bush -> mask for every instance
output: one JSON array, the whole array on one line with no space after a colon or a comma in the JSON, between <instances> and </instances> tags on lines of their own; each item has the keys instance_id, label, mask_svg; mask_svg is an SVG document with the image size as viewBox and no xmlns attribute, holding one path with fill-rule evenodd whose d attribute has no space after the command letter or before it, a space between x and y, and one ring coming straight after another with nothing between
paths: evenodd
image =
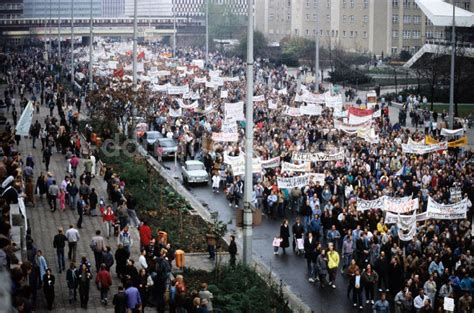
<instances>
[{"instance_id":1,"label":"bush","mask_svg":"<svg viewBox=\"0 0 474 313\"><path fill-rule=\"evenodd\" d=\"M335 83L340 83L344 82L350 84L369 84L372 80L371 76L366 75L361 72L357 70L353 70L347 67L341 65L336 67L334 71L329 73L330 75L330 82Z\"/></svg>"},{"instance_id":2,"label":"bush","mask_svg":"<svg viewBox=\"0 0 474 313\"><path fill-rule=\"evenodd\" d=\"M235 268L228 266L219 267L216 274L216 269L209 273L204 271L186 270L184 274L188 286L188 290L199 290L200 283L205 282L209 284L209 291L213 293L213 307L220 312L232 313L251 312L257 312L268 313L272 312L287 313L291 312L279 286L271 283L267 284L265 280L257 274L253 268L238 263Z\"/></svg>"}]
</instances>

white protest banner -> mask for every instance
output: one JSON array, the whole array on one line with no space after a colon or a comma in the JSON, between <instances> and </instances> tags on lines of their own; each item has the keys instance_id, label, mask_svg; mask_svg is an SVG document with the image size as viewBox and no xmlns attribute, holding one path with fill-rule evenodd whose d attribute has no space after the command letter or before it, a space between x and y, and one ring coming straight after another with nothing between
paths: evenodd
<instances>
[{"instance_id":1,"label":"white protest banner","mask_svg":"<svg viewBox=\"0 0 474 313\"><path fill-rule=\"evenodd\" d=\"M422 212L424 213L417 214L416 219L417 222L424 221L429 219L428 214L427 212Z\"/></svg>"},{"instance_id":2,"label":"white protest banner","mask_svg":"<svg viewBox=\"0 0 474 313\"><path fill-rule=\"evenodd\" d=\"M198 101L194 101L193 103L188 105L184 104L184 103L181 99L177 99L178 102L181 108L186 109L194 109L198 108Z\"/></svg>"},{"instance_id":3,"label":"white protest banner","mask_svg":"<svg viewBox=\"0 0 474 313\"><path fill-rule=\"evenodd\" d=\"M177 95L182 94L189 93L189 87L188 85L180 86L174 86L172 85L167 87L167 93L170 95Z\"/></svg>"},{"instance_id":4,"label":"white protest banner","mask_svg":"<svg viewBox=\"0 0 474 313\"><path fill-rule=\"evenodd\" d=\"M237 133L226 133L220 132L222 133L217 133L213 132L212 135L212 140L216 142L237 142L239 139L239 134Z\"/></svg>"},{"instance_id":5,"label":"white protest banner","mask_svg":"<svg viewBox=\"0 0 474 313\"><path fill-rule=\"evenodd\" d=\"M261 163L262 168L275 168L279 166L280 166L280 157L276 157L268 160L262 160Z\"/></svg>"},{"instance_id":6,"label":"white protest banner","mask_svg":"<svg viewBox=\"0 0 474 313\"><path fill-rule=\"evenodd\" d=\"M218 76L211 76L210 83L214 84L215 86L220 87L224 85L224 81L223 78L222 78Z\"/></svg>"},{"instance_id":7,"label":"white protest banner","mask_svg":"<svg viewBox=\"0 0 474 313\"><path fill-rule=\"evenodd\" d=\"M253 98L253 102L261 102L265 101L265 95L260 95L258 96L254 96Z\"/></svg>"},{"instance_id":8,"label":"white protest banner","mask_svg":"<svg viewBox=\"0 0 474 313\"><path fill-rule=\"evenodd\" d=\"M220 97L221 98L228 98L228 91L226 90L221 90Z\"/></svg>"},{"instance_id":9,"label":"white protest banner","mask_svg":"<svg viewBox=\"0 0 474 313\"><path fill-rule=\"evenodd\" d=\"M180 117L182 114L182 108L180 107L179 109L175 110L172 108L169 109L169 116L173 117L177 118L175 117Z\"/></svg>"},{"instance_id":10,"label":"white protest banner","mask_svg":"<svg viewBox=\"0 0 474 313\"><path fill-rule=\"evenodd\" d=\"M409 227L409 231L406 233L401 229L398 230L398 236L400 240L405 241L411 241L416 234L416 222Z\"/></svg>"},{"instance_id":11,"label":"white protest banner","mask_svg":"<svg viewBox=\"0 0 474 313\"><path fill-rule=\"evenodd\" d=\"M212 77L216 77L220 76L221 72L221 70L210 70L209 72L209 76Z\"/></svg>"},{"instance_id":12,"label":"white protest banner","mask_svg":"<svg viewBox=\"0 0 474 313\"><path fill-rule=\"evenodd\" d=\"M442 128L440 134L443 136L462 136L464 134L464 130L463 128L454 130L446 129L447 128Z\"/></svg>"},{"instance_id":13,"label":"white protest banner","mask_svg":"<svg viewBox=\"0 0 474 313\"><path fill-rule=\"evenodd\" d=\"M357 125L367 123L371 121L372 119L372 115L362 116L353 115L349 113L348 122L348 124L353 125Z\"/></svg>"},{"instance_id":14,"label":"white protest banner","mask_svg":"<svg viewBox=\"0 0 474 313\"><path fill-rule=\"evenodd\" d=\"M338 120L334 120L334 128L340 130L351 132L357 131L359 129L365 128L371 125L371 121L366 123L364 123L357 125L352 125L344 123Z\"/></svg>"},{"instance_id":15,"label":"white protest banner","mask_svg":"<svg viewBox=\"0 0 474 313\"><path fill-rule=\"evenodd\" d=\"M146 72L144 70L144 63L140 62L141 63L137 63L137 73L142 73Z\"/></svg>"},{"instance_id":16,"label":"white protest banner","mask_svg":"<svg viewBox=\"0 0 474 313\"><path fill-rule=\"evenodd\" d=\"M380 197L380 198L372 200L366 200L359 198L357 198L357 211L363 211L377 209L382 209L384 204L384 198L386 197Z\"/></svg>"},{"instance_id":17,"label":"white protest banner","mask_svg":"<svg viewBox=\"0 0 474 313\"><path fill-rule=\"evenodd\" d=\"M286 86L285 88L280 90L274 89L271 91L275 94L282 95L286 95L288 94Z\"/></svg>"},{"instance_id":18,"label":"white protest banner","mask_svg":"<svg viewBox=\"0 0 474 313\"><path fill-rule=\"evenodd\" d=\"M376 111L372 114L373 119L374 118L380 118L381 116L381 111L380 109Z\"/></svg>"},{"instance_id":19,"label":"white protest banner","mask_svg":"<svg viewBox=\"0 0 474 313\"><path fill-rule=\"evenodd\" d=\"M449 220L460 219L465 219L466 215L468 202L468 198L464 198L464 199L456 203L452 204L444 204L438 203L433 199L430 196L428 200L427 210L428 218L433 219Z\"/></svg>"},{"instance_id":20,"label":"white protest banner","mask_svg":"<svg viewBox=\"0 0 474 313\"><path fill-rule=\"evenodd\" d=\"M195 77L194 79L194 83L197 84L206 84L207 82L207 78L205 77Z\"/></svg>"},{"instance_id":21,"label":"white protest banner","mask_svg":"<svg viewBox=\"0 0 474 313\"><path fill-rule=\"evenodd\" d=\"M424 145L425 143L425 139L423 139L419 141L414 141L410 136L408 139L408 144L411 145Z\"/></svg>"},{"instance_id":22,"label":"white protest banner","mask_svg":"<svg viewBox=\"0 0 474 313\"><path fill-rule=\"evenodd\" d=\"M245 120L244 111L244 103L245 102L241 101L240 102L232 103L225 103L224 106L225 119L228 119L236 121L243 121Z\"/></svg>"},{"instance_id":23,"label":"white protest banner","mask_svg":"<svg viewBox=\"0 0 474 313\"><path fill-rule=\"evenodd\" d=\"M448 143L446 142L440 142L440 143L429 145L404 144L402 144L402 152L405 153L410 153L422 155L428 153L434 152L442 150L446 150L448 147Z\"/></svg>"},{"instance_id":24,"label":"white protest banner","mask_svg":"<svg viewBox=\"0 0 474 313\"><path fill-rule=\"evenodd\" d=\"M325 184L325 174L321 173L309 173L309 182L318 183L322 186L326 185Z\"/></svg>"},{"instance_id":25,"label":"white protest banner","mask_svg":"<svg viewBox=\"0 0 474 313\"><path fill-rule=\"evenodd\" d=\"M394 213L408 213L418 209L419 207L419 203L418 198L412 199L410 198L412 197L397 198L389 197L385 197L384 201L383 210L388 211Z\"/></svg>"},{"instance_id":26,"label":"white protest banner","mask_svg":"<svg viewBox=\"0 0 474 313\"><path fill-rule=\"evenodd\" d=\"M218 87L218 85L213 82L207 82L206 80L205 85L206 88L217 89Z\"/></svg>"},{"instance_id":27,"label":"white protest banner","mask_svg":"<svg viewBox=\"0 0 474 313\"><path fill-rule=\"evenodd\" d=\"M462 199L462 192L460 187L453 187L451 188L450 189L450 201L451 203L455 203L461 201Z\"/></svg>"},{"instance_id":28,"label":"white protest banner","mask_svg":"<svg viewBox=\"0 0 474 313\"><path fill-rule=\"evenodd\" d=\"M224 133L237 133L238 131L238 127L236 121L234 121L224 120L222 125L221 130Z\"/></svg>"},{"instance_id":29,"label":"white protest banner","mask_svg":"<svg viewBox=\"0 0 474 313\"><path fill-rule=\"evenodd\" d=\"M290 106L285 106L284 113L286 115L294 117L298 117L301 116L300 109L301 108L289 107Z\"/></svg>"},{"instance_id":30,"label":"white protest banner","mask_svg":"<svg viewBox=\"0 0 474 313\"><path fill-rule=\"evenodd\" d=\"M343 102L342 96L341 94L334 96L330 96L330 94L329 93L325 93L325 103L326 107L331 108L342 108Z\"/></svg>"},{"instance_id":31,"label":"white protest banner","mask_svg":"<svg viewBox=\"0 0 474 313\"><path fill-rule=\"evenodd\" d=\"M309 162L304 163L300 164L295 164L286 162L282 162L282 172L309 172L311 169L311 163Z\"/></svg>"},{"instance_id":32,"label":"white protest banner","mask_svg":"<svg viewBox=\"0 0 474 313\"><path fill-rule=\"evenodd\" d=\"M240 80L241 79L237 76L235 77L225 77L221 78L225 81L223 82L239 82Z\"/></svg>"},{"instance_id":33,"label":"white protest banner","mask_svg":"<svg viewBox=\"0 0 474 313\"><path fill-rule=\"evenodd\" d=\"M322 114L322 108L319 104L313 103L307 103L309 104L300 106L299 110L301 115L318 116Z\"/></svg>"},{"instance_id":34,"label":"white protest banner","mask_svg":"<svg viewBox=\"0 0 474 313\"><path fill-rule=\"evenodd\" d=\"M297 94L296 95L294 101L295 102L303 102L303 95Z\"/></svg>"},{"instance_id":35,"label":"white protest banner","mask_svg":"<svg viewBox=\"0 0 474 313\"><path fill-rule=\"evenodd\" d=\"M166 70L159 70L161 71L157 71L156 74L156 75L160 77L164 76L168 76L171 75L171 72Z\"/></svg>"},{"instance_id":36,"label":"white protest banner","mask_svg":"<svg viewBox=\"0 0 474 313\"><path fill-rule=\"evenodd\" d=\"M303 187L307 185L308 185L309 179L309 175L301 175L303 176L287 177L277 177L277 182L278 188L282 188L291 189L296 187L299 188Z\"/></svg>"},{"instance_id":37,"label":"white protest banner","mask_svg":"<svg viewBox=\"0 0 474 313\"><path fill-rule=\"evenodd\" d=\"M193 60L192 60L191 64L198 67L198 68L203 69L204 67L204 60L200 59L195 59Z\"/></svg>"},{"instance_id":38,"label":"white protest banner","mask_svg":"<svg viewBox=\"0 0 474 313\"><path fill-rule=\"evenodd\" d=\"M301 102L311 103L315 103L324 104L325 102L325 95L323 94L314 94L308 91L304 91L304 92L301 99L303 101Z\"/></svg>"},{"instance_id":39,"label":"white protest banner","mask_svg":"<svg viewBox=\"0 0 474 313\"><path fill-rule=\"evenodd\" d=\"M277 102L274 102L271 98L268 102L268 108L272 110L274 110L278 108L278 106Z\"/></svg>"},{"instance_id":40,"label":"white protest banner","mask_svg":"<svg viewBox=\"0 0 474 313\"><path fill-rule=\"evenodd\" d=\"M242 154L238 156L230 156L226 154L224 154L224 163L225 163L231 166L233 175L236 176L240 176L245 174L245 158L243 154ZM262 166L260 158L253 158L252 161L252 172L255 173L261 173Z\"/></svg>"},{"instance_id":41,"label":"white protest banner","mask_svg":"<svg viewBox=\"0 0 474 313\"><path fill-rule=\"evenodd\" d=\"M33 104L30 100L20 117L16 126L15 131L16 129L16 134L22 136L28 136L31 125L34 112Z\"/></svg>"},{"instance_id":42,"label":"white protest banner","mask_svg":"<svg viewBox=\"0 0 474 313\"><path fill-rule=\"evenodd\" d=\"M292 160L295 161L305 161L309 162L326 161L333 161L340 160L344 159L344 154L343 150L333 154L330 154L322 152L314 153L298 152L294 152L292 156Z\"/></svg>"},{"instance_id":43,"label":"white protest banner","mask_svg":"<svg viewBox=\"0 0 474 313\"><path fill-rule=\"evenodd\" d=\"M443 305L443 309L448 312L454 312L455 309L455 305L454 298L448 297L444 297Z\"/></svg>"}]
</instances>

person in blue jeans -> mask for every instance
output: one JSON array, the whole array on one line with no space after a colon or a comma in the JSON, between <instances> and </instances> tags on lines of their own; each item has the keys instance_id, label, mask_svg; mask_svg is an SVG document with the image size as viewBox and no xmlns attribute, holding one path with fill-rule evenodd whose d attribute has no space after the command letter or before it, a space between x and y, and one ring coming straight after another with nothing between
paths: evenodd
<instances>
[{"instance_id":1,"label":"person in blue jeans","mask_svg":"<svg viewBox=\"0 0 474 313\"><path fill-rule=\"evenodd\" d=\"M63 232L63 228L59 226L58 230L58 234L54 236L53 243L53 247L56 248L59 271L59 273L60 273L65 270L65 260L64 253L65 245L67 241L67 239Z\"/></svg>"}]
</instances>

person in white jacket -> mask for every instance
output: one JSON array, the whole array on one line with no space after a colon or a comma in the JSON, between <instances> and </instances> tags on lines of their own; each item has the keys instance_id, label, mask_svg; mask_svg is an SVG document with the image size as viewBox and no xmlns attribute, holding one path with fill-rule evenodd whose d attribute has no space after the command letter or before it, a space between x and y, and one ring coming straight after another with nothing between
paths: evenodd
<instances>
[{"instance_id":1,"label":"person in white jacket","mask_svg":"<svg viewBox=\"0 0 474 313\"><path fill-rule=\"evenodd\" d=\"M416 312L418 312L424 307L425 303L425 301L429 299L424 293L423 289L421 289L419 290L419 294L418 296L414 298L414 305Z\"/></svg>"},{"instance_id":2,"label":"person in white jacket","mask_svg":"<svg viewBox=\"0 0 474 313\"><path fill-rule=\"evenodd\" d=\"M217 171L213 173L212 180L212 188L214 193L219 193L220 183L221 180L218 172Z\"/></svg>"}]
</instances>

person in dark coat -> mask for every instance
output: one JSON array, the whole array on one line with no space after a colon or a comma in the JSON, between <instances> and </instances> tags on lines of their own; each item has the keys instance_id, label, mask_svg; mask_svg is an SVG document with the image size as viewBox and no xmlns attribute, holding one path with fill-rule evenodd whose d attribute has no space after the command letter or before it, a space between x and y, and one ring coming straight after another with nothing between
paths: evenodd
<instances>
[{"instance_id":1,"label":"person in dark coat","mask_svg":"<svg viewBox=\"0 0 474 313\"><path fill-rule=\"evenodd\" d=\"M313 282L315 277L314 264L316 261L316 252L317 242L315 238L313 238L313 234L309 231L307 239L306 237L304 243L305 256L307 263L307 268L309 280L311 282Z\"/></svg>"},{"instance_id":2,"label":"person in dark coat","mask_svg":"<svg viewBox=\"0 0 474 313\"><path fill-rule=\"evenodd\" d=\"M282 224L280 227L280 236L282 239L280 246L283 250L283 254L286 254L286 250L285 249L289 247L289 243L290 233L287 219L284 219Z\"/></svg>"},{"instance_id":3,"label":"person in dark coat","mask_svg":"<svg viewBox=\"0 0 474 313\"><path fill-rule=\"evenodd\" d=\"M117 249L115 253L116 267L116 271L118 278L122 278L125 273L126 265L127 265L127 261L130 255L128 251L124 248L122 244L119 244Z\"/></svg>"},{"instance_id":4,"label":"person in dark coat","mask_svg":"<svg viewBox=\"0 0 474 313\"><path fill-rule=\"evenodd\" d=\"M39 194L40 199L46 194L48 189L46 181L47 181L46 175L43 174L45 173L40 173L40 176L38 177L36 187Z\"/></svg>"},{"instance_id":5,"label":"person in dark coat","mask_svg":"<svg viewBox=\"0 0 474 313\"><path fill-rule=\"evenodd\" d=\"M233 235L231 235L231 241L229 245L228 250L230 257L230 263L231 267L235 267L236 262L237 246L235 242L235 236Z\"/></svg>"},{"instance_id":6,"label":"person in dark coat","mask_svg":"<svg viewBox=\"0 0 474 313\"><path fill-rule=\"evenodd\" d=\"M46 274L43 277L43 288L47 305L48 310L52 310L54 300L55 296L54 286L55 284L55 278L50 269L49 268L46 270Z\"/></svg>"},{"instance_id":7,"label":"person in dark coat","mask_svg":"<svg viewBox=\"0 0 474 313\"><path fill-rule=\"evenodd\" d=\"M118 289L118 293L114 295L113 301L114 309L114 313L126 313L127 309L127 299L123 286L119 286Z\"/></svg>"},{"instance_id":8,"label":"person in dark coat","mask_svg":"<svg viewBox=\"0 0 474 313\"><path fill-rule=\"evenodd\" d=\"M388 283L390 290L391 293L394 294L398 293L403 287L404 279L404 271L403 267L400 263L399 258L395 257L391 260L388 272L389 281Z\"/></svg>"},{"instance_id":9,"label":"person in dark coat","mask_svg":"<svg viewBox=\"0 0 474 313\"><path fill-rule=\"evenodd\" d=\"M302 223L301 222L299 217L297 217L296 220L295 225L294 223L292 227L293 239L293 251L294 253L296 249L297 250L297 239L303 239L304 231L304 227ZM298 255L299 251L297 251L297 253Z\"/></svg>"},{"instance_id":10,"label":"person in dark coat","mask_svg":"<svg viewBox=\"0 0 474 313\"><path fill-rule=\"evenodd\" d=\"M82 264L82 266L78 275L79 289L81 308L87 309L87 305L89 300L90 284L91 279L92 281L92 275L89 270L88 266L86 264Z\"/></svg>"}]
</instances>

